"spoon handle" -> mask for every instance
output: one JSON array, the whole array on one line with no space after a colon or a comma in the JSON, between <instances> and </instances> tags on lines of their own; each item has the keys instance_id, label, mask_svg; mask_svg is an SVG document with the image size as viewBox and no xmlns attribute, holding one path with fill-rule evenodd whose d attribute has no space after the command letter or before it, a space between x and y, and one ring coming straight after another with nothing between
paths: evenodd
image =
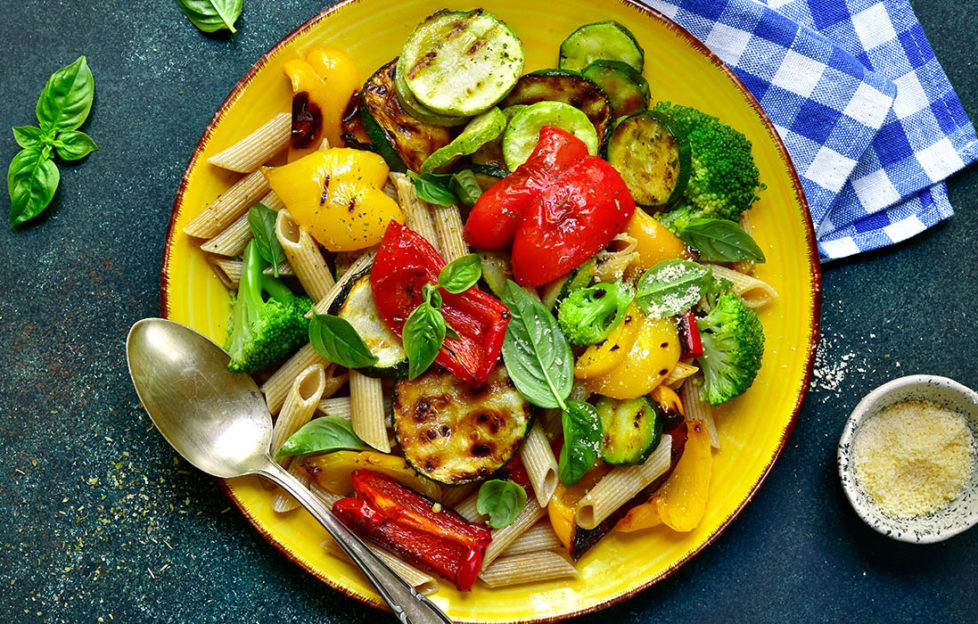
<instances>
[{"instance_id":1,"label":"spoon handle","mask_svg":"<svg viewBox=\"0 0 978 624\"><path fill-rule=\"evenodd\" d=\"M360 538L339 521L329 508L300 482L271 459L257 473L272 480L288 492L314 516L365 574L391 609L398 620L404 624L452 624L451 620L436 606L403 579L369 549Z\"/></svg>"}]
</instances>

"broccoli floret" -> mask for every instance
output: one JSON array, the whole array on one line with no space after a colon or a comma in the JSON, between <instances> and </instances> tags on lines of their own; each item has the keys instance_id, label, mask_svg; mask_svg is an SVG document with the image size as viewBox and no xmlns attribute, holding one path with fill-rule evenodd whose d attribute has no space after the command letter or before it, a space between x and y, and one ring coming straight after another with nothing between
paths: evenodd
<instances>
[{"instance_id":1,"label":"broccoli floret","mask_svg":"<svg viewBox=\"0 0 978 624\"><path fill-rule=\"evenodd\" d=\"M312 307L311 299L294 295L288 287L277 279L262 274L265 264L251 241L246 247L238 291L232 307L226 349L231 358L228 367L230 371L252 373L266 368L289 355L308 342L308 331L309 321L304 316ZM267 302L263 297L263 291L269 295Z\"/></svg>"},{"instance_id":2,"label":"broccoli floret","mask_svg":"<svg viewBox=\"0 0 978 624\"><path fill-rule=\"evenodd\" d=\"M704 384L700 394L701 399L715 407L745 392L752 384L760 367L764 348L764 338L763 329L756 313L745 306L736 294L729 292L717 298L715 307L703 318L697 320L704 354L696 359L704 372Z\"/></svg>"},{"instance_id":3,"label":"broccoli floret","mask_svg":"<svg viewBox=\"0 0 978 624\"><path fill-rule=\"evenodd\" d=\"M601 283L587 288L582 288L572 291L561 304L558 313L558 322L564 334L571 343L577 345L589 345L598 343L605 339L624 317L628 307L634 299L634 291L625 283Z\"/></svg>"},{"instance_id":4,"label":"broccoli floret","mask_svg":"<svg viewBox=\"0 0 978 624\"><path fill-rule=\"evenodd\" d=\"M690 146L692 169L686 189L677 206L659 217L663 224L675 233L682 230L691 220L702 217L722 218L734 221L759 198L758 194L764 187L759 182L759 173L751 154L751 143L743 134L714 117L693 108L662 102L655 105L655 110L668 116L687 137Z\"/></svg>"}]
</instances>

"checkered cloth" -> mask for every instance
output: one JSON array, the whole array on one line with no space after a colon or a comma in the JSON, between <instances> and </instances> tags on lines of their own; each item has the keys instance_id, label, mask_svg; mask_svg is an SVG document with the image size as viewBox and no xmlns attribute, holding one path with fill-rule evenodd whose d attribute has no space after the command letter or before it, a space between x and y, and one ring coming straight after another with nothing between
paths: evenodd
<instances>
[{"instance_id":1,"label":"checkered cloth","mask_svg":"<svg viewBox=\"0 0 978 624\"><path fill-rule=\"evenodd\" d=\"M823 262L882 247L911 237L953 214L943 180L978 158L976 133L930 46L907 0L644 0L684 27L729 64L766 110L784 142L798 172L809 203Z\"/></svg>"}]
</instances>

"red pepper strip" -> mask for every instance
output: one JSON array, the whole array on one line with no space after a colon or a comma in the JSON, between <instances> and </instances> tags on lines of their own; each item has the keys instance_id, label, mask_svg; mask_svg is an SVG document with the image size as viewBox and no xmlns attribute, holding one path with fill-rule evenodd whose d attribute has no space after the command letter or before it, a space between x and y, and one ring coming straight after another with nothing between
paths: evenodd
<instances>
[{"instance_id":1,"label":"red pepper strip","mask_svg":"<svg viewBox=\"0 0 978 624\"><path fill-rule=\"evenodd\" d=\"M373 508L377 510L388 520L401 526L411 528L473 550L483 551L492 539L491 532L487 527L469 522L453 510L445 509L436 513L432 509L434 501L403 486L388 476L369 470L356 470L351 475L354 491Z\"/></svg>"},{"instance_id":2,"label":"red pepper strip","mask_svg":"<svg viewBox=\"0 0 978 624\"><path fill-rule=\"evenodd\" d=\"M460 379L475 387L482 385L497 365L509 317L508 309L497 299L473 287L457 295L439 288L443 301L441 310L446 322L457 331L459 338L447 336L435 361ZM406 320L411 312L424 301L423 285L437 282L438 276L445 263L436 250L420 235L396 222L391 222L386 231L371 271L371 288L378 310L393 333L400 337Z\"/></svg>"},{"instance_id":3,"label":"red pepper strip","mask_svg":"<svg viewBox=\"0 0 978 624\"><path fill-rule=\"evenodd\" d=\"M634 200L618 172L601 158L588 155L583 142L563 130L545 125L535 149L526 162L480 197L466 222L465 237L476 248L497 249L512 241L512 262L515 281L525 286L538 286L566 274L603 248L626 227L635 209Z\"/></svg>"},{"instance_id":4,"label":"red pepper strip","mask_svg":"<svg viewBox=\"0 0 978 624\"><path fill-rule=\"evenodd\" d=\"M462 592L471 590L482 564L484 550L473 550L456 543L436 537L419 530L392 522L362 498L348 497L335 502L332 509L339 520L360 536L397 553L408 563L422 570L440 575L452 581Z\"/></svg>"},{"instance_id":5,"label":"red pepper strip","mask_svg":"<svg viewBox=\"0 0 978 624\"><path fill-rule=\"evenodd\" d=\"M679 333L682 344L682 354L681 359L688 360L703 355L703 349L700 335L696 321L696 317L691 310L687 310L681 317L678 325Z\"/></svg>"}]
</instances>

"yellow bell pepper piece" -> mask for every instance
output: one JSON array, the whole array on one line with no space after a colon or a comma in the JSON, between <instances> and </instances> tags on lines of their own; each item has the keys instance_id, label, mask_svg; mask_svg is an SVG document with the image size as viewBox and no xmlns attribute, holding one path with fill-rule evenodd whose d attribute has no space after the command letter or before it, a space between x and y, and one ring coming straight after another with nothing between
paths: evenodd
<instances>
[{"instance_id":1,"label":"yellow bell pepper piece","mask_svg":"<svg viewBox=\"0 0 978 624\"><path fill-rule=\"evenodd\" d=\"M343 148L315 152L282 167L262 169L271 188L283 202L296 222L329 251L353 251L379 244L390 221L404 222L404 215L398 204L381 190L386 181L389 170L382 157L372 152Z\"/></svg>"},{"instance_id":2,"label":"yellow bell pepper piece","mask_svg":"<svg viewBox=\"0 0 978 624\"><path fill-rule=\"evenodd\" d=\"M662 261L672 259L694 259L693 254L683 241L678 238L657 220L641 209L636 209L624 233L636 240L636 246L634 251L637 255L628 270L640 273L645 271Z\"/></svg>"},{"instance_id":3,"label":"yellow bell pepper piece","mask_svg":"<svg viewBox=\"0 0 978 624\"><path fill-rule=\"evenodd\" d=\"M300 59L287 61L283 66L283 71L290 81L293 95L292 104L292 126L287 158L291 162L319 149L324 137L328 138L331 146L340 146L339 131L329 134L325 134L324 112L333 96L320 76L309 63Z\"/></svg>"},{"instance_id":4,"label":"yellow bell pepper piece","mask_svg":"<svg viewBox=\"0 0 978 624\"><path fill-rule=\"evenodd\" d=\"M665 412L678 412L680 415L685 416L684 409L680 398L674 390L665 385L660 385L653 389L650 395L653 401Z\"/></svg>"},{"instance_id":5,"label":"yellow bell pepper piece","mask_svg":"<svg viewBox=\"0 0 978 624\"><path fill-rule=\"evenodd\" d=\"M624 357L632 348L638 335L641 314L634 304L629 307L623 320L609 335L606 340L598 344L589 346L576 362L574 374L576 378L585 379L605 375L621 363Z\"/></svg>"},{"instance_id":6,"label":"yellow bell pepper piece","mask_svg":"<svg viewBox=\"0 0 978 624\"><path fill-rule=\"evenodd\" d=\"M341 139L341 124L343 114L354 92L361 83L355 64L347 54L339 50L330 48L312 49L305 58L325 84L330 97L323 102L323 127L332 147L339 147L344 145Z\"/></svg>"},{"instance_id":7,"label":"yellow bell pepper piece","mask_svg":"<svg viewBox=\"0 0 978 624\"><path fill-rule=\"evenodd\" d=\"M595 484L611 470L610 465L599 462L586 473L579 482L568 488L558 481L557 486L548 504L547 511L553 529L560 542L570 553L577 528L575 521L576 505Z\"/></svg>"},{"instance_id":8,"label":"yellow bell pepper piece","mask_svg":"<svg viewBox=\"0 0 978 624\"><path fill-rule=\"evenodd\" d=\"M393 478L402 485L437 501L441 499L441 489L436 483L417 474L402 457L371 451L337 451L323 455L311 456L301 459L306 470L321 488L338 495L349 496L354 492L351 479L352 472L359 469L369 469Z\"/></svg>"},{"instance_id":9,"label":"yellow bell pepper piece","mask_svg":"<svg viewBox=\"0 0 978 624\"><path fill-rule=\"evenodd\" d=\"M621 400L637 398L648 394L665 379L678 362L681 354L677 328L671 319L656 319L639 314L638 320L639 326L637 336L632 346L616 365L604 374L583 379L582 384L592 392Z\"/></svg>"}]
</instances>

